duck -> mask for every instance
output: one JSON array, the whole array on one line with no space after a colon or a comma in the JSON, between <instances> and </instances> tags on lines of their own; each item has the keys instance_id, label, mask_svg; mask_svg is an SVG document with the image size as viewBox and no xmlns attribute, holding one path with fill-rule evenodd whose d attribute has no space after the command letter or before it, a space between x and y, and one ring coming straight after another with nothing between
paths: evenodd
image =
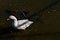
<instances>
[{"instance_id":1,"label":"duck","mask_svg":"<svg viewBox=\"0 0 60 40\"><path fill-rule=\"evenodd\" d=\"M17 19L14 15L10 15L7 20L11 20L9 19L14 20L12 22L12 26L17 29L24 30L28 27L34 22L32 21L31 21L28 19L17 20Z\"/></svg>"}]
</instances>

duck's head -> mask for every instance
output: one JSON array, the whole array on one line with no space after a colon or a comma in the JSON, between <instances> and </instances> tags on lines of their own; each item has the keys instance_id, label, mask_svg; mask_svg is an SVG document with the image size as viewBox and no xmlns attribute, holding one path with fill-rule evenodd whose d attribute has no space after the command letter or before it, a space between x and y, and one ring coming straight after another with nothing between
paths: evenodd
<instances>
[{"instance_id":1,"label":"duck's head","mask_svg":"<svg viewBox=\"0 0 60 40\"><path fill-rule=\"evenodd\" d=\"M8 19L7 20L13 19L11 20L17 20L17 18L15 16L11 15L10 15Z\"/></svg>"}]
</instances>

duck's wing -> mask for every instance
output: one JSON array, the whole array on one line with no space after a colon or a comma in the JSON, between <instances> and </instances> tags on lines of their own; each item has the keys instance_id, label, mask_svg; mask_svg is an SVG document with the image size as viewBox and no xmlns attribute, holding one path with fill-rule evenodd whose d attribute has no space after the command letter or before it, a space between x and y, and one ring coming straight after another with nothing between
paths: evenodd
<instances>
[{"instance_id":1,"label":"duck's wing","mask_svg":"<svg viewBox=\"0 0 60 40\"><path fill-rule=\"evenodd\" d=\"M29 21L29 20L23 22L21 19L22 23L19 24L22 24L18 26L17 29L21 29L24 30L28 27L33 23L33 21Z\"/></svg>"},{"instance_id":2,"label":"duck's wing","mask_svg":"<svg viewBox=\"0 0 60 40\"><path fill-rule=\"evenodd\" d=\"M27 19L23 19L25 20L18 20L18 25L20 25L29 20Z\"/></svg>"}]
</instances>

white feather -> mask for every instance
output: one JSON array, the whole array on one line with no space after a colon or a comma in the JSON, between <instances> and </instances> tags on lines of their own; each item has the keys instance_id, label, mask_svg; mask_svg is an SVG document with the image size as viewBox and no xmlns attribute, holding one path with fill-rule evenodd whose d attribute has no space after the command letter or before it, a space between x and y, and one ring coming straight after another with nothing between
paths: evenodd
<instances>
[{"instance_id":1,"label":"white feather","mask_svg":"<svg viewBox=\"0 0 60 40\"><path fill-rule=\"evenodd\" d=\"M8 17L13 20L14 20L14 24L13 22L14 27L18 28L16 29L20 29L24 30L28 27L34 22L32 21L27 20L29 19L17 20L18 19L14 16L12 15Z\"/></svg>"}]
</instances>

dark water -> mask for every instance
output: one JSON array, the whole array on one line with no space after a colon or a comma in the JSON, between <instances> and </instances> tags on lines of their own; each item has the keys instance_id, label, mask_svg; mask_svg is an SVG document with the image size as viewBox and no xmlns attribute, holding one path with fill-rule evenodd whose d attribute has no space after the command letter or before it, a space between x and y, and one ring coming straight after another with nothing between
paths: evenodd
<instances>
[{"instance_id":1,"label":"dark water","mask_svg":"<svg viewBox=\"0 0 60 40\"><path fill-rule=\"evenodd\" d=\"M1 31L0 33L2 33L3 35L0 35L0 40L59 40L60 39L60 2L55 0L10 0L8 1L8 0L5 0L3 1L3 0L0 0L0 9L1 11L0 11L0 29L3 29L4 28L4 30ZM21 32L21 31L17 31L17 32L9 32L9 30L7 30L9 33L5 32L5 29L8 27L9 28L11 25L10 21L5 20L8 18L9 15L4 12L5 12L7 9L10 10L14 12L12 14L15 15L18 19L21 19L19 14L18 14L20 11L27 11L28 12L27 15L29 18L32 18L33 17L34 20L34 23L28 28L26 30ZM51 4L51 3L53 3ZM39 11L39 10L41 10ZM17 15L19 15L17 16ZM56 1L56 2L55 1ZM54 2L55 2L55 3ZM36 16L37 15L37 16Z\"/></svg>"}]
</instances>

